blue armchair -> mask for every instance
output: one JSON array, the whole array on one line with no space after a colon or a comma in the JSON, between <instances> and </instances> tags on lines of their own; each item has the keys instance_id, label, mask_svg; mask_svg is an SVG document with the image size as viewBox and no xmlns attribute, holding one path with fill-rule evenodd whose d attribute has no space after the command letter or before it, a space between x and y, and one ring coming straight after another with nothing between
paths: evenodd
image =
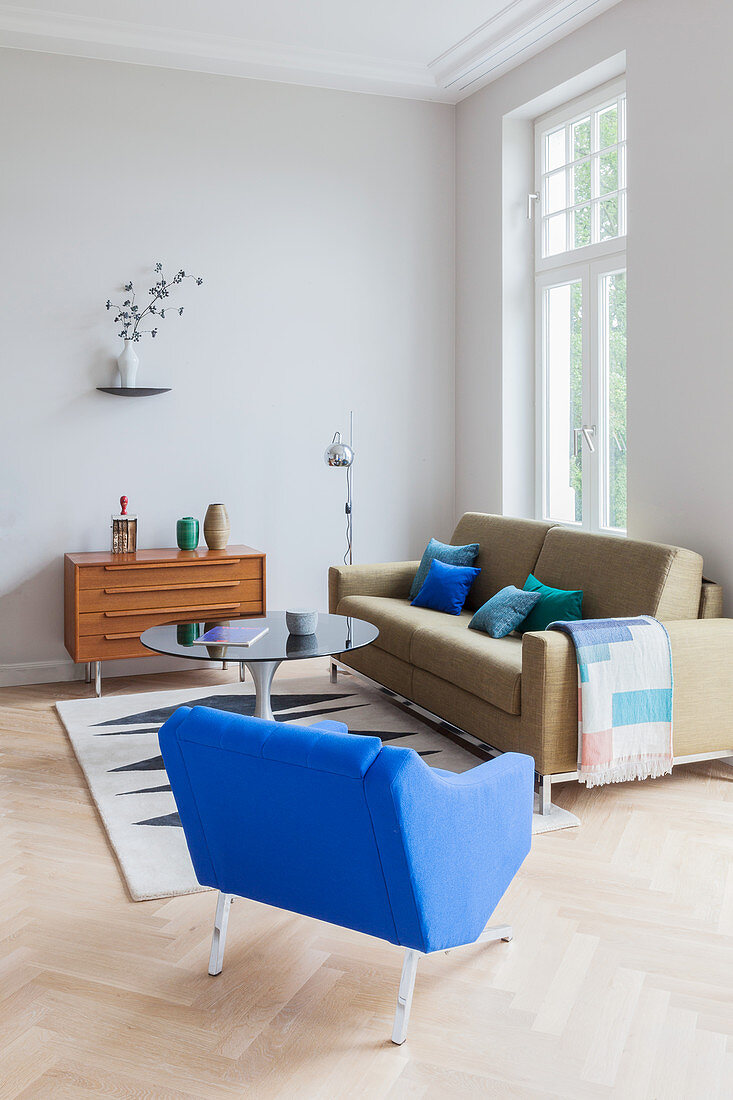
<instances>
[{"instance_id":1,"label":"blue armchair","mask_svg":"<svg viewBox=\"0 0 733 1100\"><path fill-rule=\"evenodd\" d=\"M326 721L306 727L257 719L201 707L179 708L160 730L161 750L199 883L219 889L209 973L221 973L229 909L234 896L245 897L372 935L406 948L392 1040L404 1043L419 955L487 940L512 938L508 925L484 931L486 923L530 849L533 797L533 760L510 752L460 775L429 768L413 749L383 746L377 737L349 734L344 724Z\"/></svg>"}]
</instances>

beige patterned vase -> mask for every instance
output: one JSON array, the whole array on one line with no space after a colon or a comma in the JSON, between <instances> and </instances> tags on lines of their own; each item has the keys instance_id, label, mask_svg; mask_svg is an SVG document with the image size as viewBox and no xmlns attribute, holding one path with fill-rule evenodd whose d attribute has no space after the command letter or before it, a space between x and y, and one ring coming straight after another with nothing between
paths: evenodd
<instances>
[{"instance_id":1,"label":"beige patterned vase","mask_svg":"<svg viewBox=\"0 0 733 1100\"><path fill-rule=\"evenodd\" d=\"M205 540L209 550L221 550L227 547L230 533L230 523L225 505L220 503L209 504L205 517L203 528Z\"/></svg>"}]
</instances>

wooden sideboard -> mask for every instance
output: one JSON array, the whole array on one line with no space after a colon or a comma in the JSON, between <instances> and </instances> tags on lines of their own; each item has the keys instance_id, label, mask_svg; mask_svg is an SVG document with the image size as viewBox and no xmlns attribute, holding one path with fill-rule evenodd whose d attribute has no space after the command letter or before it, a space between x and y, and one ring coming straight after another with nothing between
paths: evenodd
<instances>
[{"instance_id":1,"label":"wooden sideboard","mask_svg":"<svg viewBox=\"0 0 733 1100\"><path fill-rule=\"evenodd\" d=\"M65 614L65 646L75 662L88 662L87 679L91 678L91 662L96 664L97 694L100 690L100 661L153 655L139 642L140 634L149 627L169 622L181 622L264 615L266 611L266 559L264 554L249 547L234 545L222 550L149 549L127 554L100 552L66 554L64 562Z\"/></svg>"}]
</instances>

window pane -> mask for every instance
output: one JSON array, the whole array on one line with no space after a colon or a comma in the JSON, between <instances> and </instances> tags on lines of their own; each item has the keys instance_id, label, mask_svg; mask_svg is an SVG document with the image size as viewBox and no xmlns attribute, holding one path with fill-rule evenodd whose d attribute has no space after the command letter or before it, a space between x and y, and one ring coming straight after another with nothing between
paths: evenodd
<instances>
[{"instance_id":1,"label":"window pane","mask_svg":"<svg viewBox=\"0 0 733 1100\"><path fill-rule=\"evenodd\" d=\"M615 149L611 151L603 154L599 157L599 186L601 195L618 190L618 151Z\"/></svg>"},{"instance_id":2,"label":"window pane","mask_svg":"<svg viewBox=\"0 0 733 1100\"><path fill-rule=\"evenodd\" d=\"M618 198L616 196L600 201L600 240L604 240L613 238L619 236L618 213Z\"/></svg>"},{"instance_id":3,"label":"window pane","mask_svg":"<svg viewBox=\"0 0 733 1100\"><path fill-rule=\"evenodd\" d=\"M599 113L598 117L599 125L599 144L602 149L614 144L618 141L618 114L617 105L614 105Z\"/></svg>"},{"instance_id":4,"label":"window pane","mask_svg":"<svg viewBox=\"0 0 733 1100\"><path fill-rule=\"evenodd\" d=\"M574 248L584 247L591 244L591 209L589 204L578 208L574 212Z\"/></svg>"},{"instance_id":5,"label":"window pane","mask_svg":"<svg viewBox=\"0 0 733 1100\"><path fill-rule=\"evenodd\" d=\"M545 205L544 212L548 214L554 213L565 208L567 204L566 179L566 170L563 169L548 176L545 181Z\"/></svg>"},{"instance_id":6,"label":"window pane","mask_svg":"<svg viewBox=\"0 0 733 1100\"><path fill-rule=\"evenodd\" d=\"M564 252L567 248L567 237L566 235L567 215L566 213L557 214L545 219L545 255L549 256Z\"/></svg>"},{"instance_id":7,"label":"window pane","mask_svg":"<svg viewBox=\"0 0 733 1100\"><path fill-rule=\"evenodd\" d=\"M627 503L626 406L626 273L621 271L601 278L601 300L602 366L607 420L606 445L606 484L605 489L606 509L605 522L608 527L626 529Z\"/></svg>"},{"instance_id":8,"label":"window pane","mask_svg":"<svg viewBox=\"0 0 733 1100\"><path fill-rule=\"evenodd\" d=\"M577 159L589 155L591 151L591 125L590 118L588 117L575 123L572 127L572 137L573 159Z\"/></svg>"},{"instance_id":9,"label":"window pane","mask_svg":"<svg viewBox=\"0 0 733 1100\"><path fill-rule=\"evenodd\" d=\"M548 517L560 521L582 521L582 451L578 447L578 456L574 457L574 429L580 428L582 421L582 285L579 280L545 290L543 301L545 342L544 357L544 371L546 390L547 495L546 505Z\"/></svg>"},{"instance_id":10,"label":"window pane","mask_svg":"<svg viewBox=\"0 0 733 1100\"><path fill-rule=\"evenodd\" d=\"M563 166L566 162L565 131L565 127L551 133L546 136L546 161L545 170L549 171Z\"/></svg>"},{"instance_id":11,"label":"window pane","mask_svg":"<svg viewBox=\"0 0 733 1100\"><path fill-rule=\"evenodd\" d=\"M573 173L573 202L576 204L589 202L591 198L591 165L589 159L578 164L572 169Z\"/></svg>"}]
</instances>

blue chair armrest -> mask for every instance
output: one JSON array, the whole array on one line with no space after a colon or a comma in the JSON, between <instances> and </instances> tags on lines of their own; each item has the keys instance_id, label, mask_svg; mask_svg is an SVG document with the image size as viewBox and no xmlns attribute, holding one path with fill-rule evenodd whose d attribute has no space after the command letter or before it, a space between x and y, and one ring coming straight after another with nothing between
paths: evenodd
<instances>
[{"instance_id":1,"label":"blue chair armrest","mask_svg":"<svg viewBox=\"0 0 733 1100\"><path fill-rule=\"evenodd\" d=\"M461 774L435 774L415 752L386 746L366 776L366 789L398 934L403 945L428 952L475 942L531 847L534 771L534 760L522 754L508 753ZM391 770L391 782L386 782L381 769Z\"/></svg>"}]
</instances>

